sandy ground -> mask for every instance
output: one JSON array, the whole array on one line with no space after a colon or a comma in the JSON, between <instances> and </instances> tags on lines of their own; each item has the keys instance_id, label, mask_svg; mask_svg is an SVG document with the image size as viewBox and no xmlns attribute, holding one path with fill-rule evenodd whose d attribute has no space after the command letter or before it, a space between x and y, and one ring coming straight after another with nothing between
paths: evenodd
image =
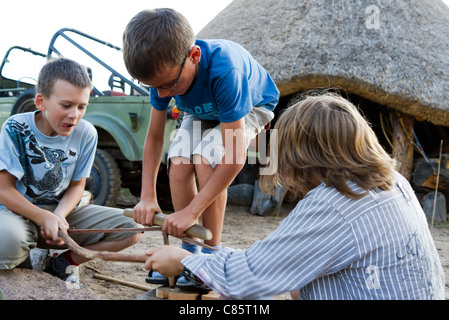
<instances>
[{"instance_id":1,"label":"sandy ground","mask_svg":"<svg viewBox=\"0 0 449 320\"><path fill-rule=\"evenodd\" d=\"M138 263L113 262L98 260L85 263L80 270L81 282L102 299L107 300L134 300L148 290L143 289L139 289L116 283L100 279L94 277L95 274L101 274L134 283L151 289L156 288L156 285L147 284L144 279L148 272L143 268L143 264ZM280 222L288 213L293 207L290 205L284 205L278 217L263 217L251 215L248 207L240 207L228 206L226 213L222 241L223 245L236 248L247 248L256 241L263 238L277 228ZM446 281L446 299L449 299L449 228L442 226L434 226L431 230L436 246L438 250L445 273ZM145 232L140 242L125 250L124 252L143 253L146 249L162 245L163 241L160 232ZM282 294L273 298L279 300L286 300L290 299L290 294ZM171 236L170 241L171 244L179 244L179 240Z\"/></svg>"}]
</instances>

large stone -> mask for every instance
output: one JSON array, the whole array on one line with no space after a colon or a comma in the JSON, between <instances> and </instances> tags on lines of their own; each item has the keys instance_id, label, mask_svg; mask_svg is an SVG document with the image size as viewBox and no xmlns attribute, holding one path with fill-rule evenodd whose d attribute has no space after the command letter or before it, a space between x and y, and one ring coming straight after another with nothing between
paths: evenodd
<instances>
[{"instance_id":1,"label":"large stone","mask_svg":"<svg viewBox=\"0 0 449 320\"><path fill-rule=\"evenodd\" d=\"M257 179L254 185L254 195L251 207L249 213L262 216L278 216L285 196L287 192L287 190L278 186L275 190L277 195L271 195L264 192L261 188Z\"/></svg>"},{"instance_id":2,"label":"large stone","mask_svg":"<svg viewBox=\"0 0 449 320\"><path fill-rule=\"evenodd\" d=\"M428 220L439 223L445 223L447 219L446 216L447 214L446 199L443 193L437 191L436 202L435 199L435 192L431 190L424 198L423 210L425 213Z\"/></svg>"},{"instance_id":3,"label":"large stone","mask_svg":"<svg viewBox=\"0 0 449 320\"><path fill-rule=\"evenodd\" d=\"M246 206L250 207L253 201L254 191L254 186L249 184L239 184L228 187L228 191L227 204L229 205L242 206Z\"/></svg>"},{"instance_id":4,"label":"large stone","mask_svg":"<svg viewBox=\"0 0 449 320\"><path fill-rule=\"evenodd\" d=\"M100 300L95 294L85 287L69 283L47 273L41 271L26 269L15 268L10 270L0 270L0 289L3 294L5 300Z\"/></svg>"}]
</instances>

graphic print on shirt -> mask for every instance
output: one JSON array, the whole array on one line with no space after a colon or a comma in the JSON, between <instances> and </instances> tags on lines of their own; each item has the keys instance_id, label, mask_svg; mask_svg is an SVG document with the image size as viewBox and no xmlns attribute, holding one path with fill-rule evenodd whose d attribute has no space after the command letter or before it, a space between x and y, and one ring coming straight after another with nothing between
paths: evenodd
<instances>
[{"instance_id":1,"label":"graphic print on shirt","mask_svg":"<svg viewBox=\"0 0 449 320\"><path fill-rule=\"evenodd\" d=\"M65 151L60 149L50 148L46 146L40 146L34 134L30 129L29 125L12 120L6 130L11 140L17 149L20 163L24 171L24 175L21 180L26 188L26 195L33 200L34 204L54 203L62 197L65 188L63 184L67 174L64 163L68 158ZM76 156L76 150L70 150L69 155Z\"/></svg>"},{"instance_id":2,"label":"graphic print on shirt","mask_svg":"<svg viewBox=\"0 0 449 320\"><path fill-rule=\"evenodd\" d=\"M429 278L432 273L429 258L428 260L425 248L417 232L413 232L403 240L401 249L396 254L396 258L399 260L404 260L405 262L401 269L401 281L408 283L417 282L421 288L426 288L427 299L434 299L431 288L433 281ZM424 276L428 274L428 278Z\"/></svg>"},{"instance_id":3,"label":"graphic print on shirt","mask_svg":"<svg viewBox=\"0 0 449 320\"><path fill-rule=\"evenodd\" d=\"M202 119L207 120L215 120L219 119L219 114L218 109L215 108L212 102L208 102L210 103L204 103L201 105L194 106L190 106L178 105L178 109L189 114L192 114Z\"/></svg>"}]
</instances>

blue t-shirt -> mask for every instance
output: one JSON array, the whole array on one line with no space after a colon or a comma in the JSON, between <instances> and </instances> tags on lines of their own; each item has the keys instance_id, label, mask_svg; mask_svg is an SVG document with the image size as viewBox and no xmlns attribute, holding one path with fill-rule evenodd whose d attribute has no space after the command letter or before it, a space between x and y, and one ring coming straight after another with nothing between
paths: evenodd
<instances>
[{"instance_id":1,"label":"blue t-shirt","mask_svg":"<svg viewBox=\"0 0 449 320\"><path fill-rule=\"evenodd\" d=\"M46 136L39 131L35 122L35 111L11 116L3 125L0 135L0 170L5 170L17 178L16 188L26 199L35 204L57 204L72 180L78 181L84 177L89 177L95 154L97 143L97 132L93 125L85 120L81 120L70 136ZM1 203L0 208L5 208Z\"/></svg>"},{"instance_id":2,"label":"blue t-shirt","mask_svg":"<svg viewBox=\"0 0 449 320\"><path fill-rule=\"evenodd\" d=\"M208 120L218 120L222 122L231 122L239 120L251 111L253 107L261 106L271 111L275 108L279 99L279 91L267 71L253 58L248 51L238 44L228 40L196 40L196 44L201 48L201 56L198 74L194 84L190 91L183 96L174 96L178 110L197 116L201 119ZM152 88L150 98L151 105L158 110L166 110L172 97L160 98L156 89Z\"/></svg>"}]
</instances>

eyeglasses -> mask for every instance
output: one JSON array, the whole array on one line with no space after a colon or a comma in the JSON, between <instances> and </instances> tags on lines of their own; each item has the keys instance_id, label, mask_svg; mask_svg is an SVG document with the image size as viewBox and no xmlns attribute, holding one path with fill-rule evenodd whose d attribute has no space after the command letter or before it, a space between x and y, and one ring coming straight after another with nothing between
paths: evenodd
<instances>
[{"instance_id":1,"label":"eyeglasses","mask_svg":"<svg viewBox=\"0 0 449 320\"><path fill-rule=\"evenodd\" d=\"M157 89L168 90L172 90L176 89L177 84L183 71L188 54L184 57L180 71L177 77L170 85L164 86L154 87L150 86L146 86L148 89L152 88Z\"/></svg>"}]
</instances>

